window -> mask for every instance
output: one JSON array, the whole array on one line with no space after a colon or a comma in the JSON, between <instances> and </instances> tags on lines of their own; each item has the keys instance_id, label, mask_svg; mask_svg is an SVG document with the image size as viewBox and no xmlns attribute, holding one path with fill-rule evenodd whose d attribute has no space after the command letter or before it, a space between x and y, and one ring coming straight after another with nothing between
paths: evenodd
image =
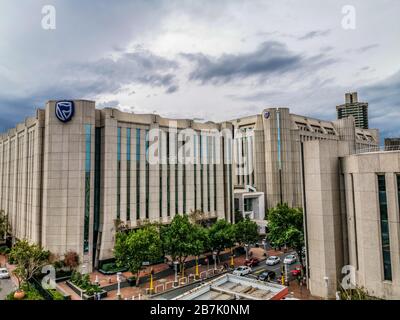
<instances>
[{"instance_id":1,"label":"window","mask_svg":"<svg viewBox=\"0 0 400 320\"><path fill-rule=\"evenodd\" d=\"M388 213L386 188L386 184L385 175L378 175L378 182L380 215L381 231L382 253L383 258L384 276L384 280L392 280L391 260L390 247L390 237L389 232Z\"/></svg>"},{"instance_id":2,"label":"window","mask_svg":"<svg viewBox=\"0 0 400 320\"><path fill-rule=\"evenodd\" d=\"M140 137L141 133L139 128L137 128L136 131L136 217L139 221L140 217L140 141L141 141Z\"/></svg>"},{"instance_id":3,"label":"window","mask_svg":"<svg viewBox=\"0 0 400 320\"><path fill-rule=\"evenodd\" d=\"M126 190L127 194L127 209L126 216L127 221L130 221L130 209L131 211L130 204L130 198L131 180L130 182L131 174L131 129L127 128L127 175L126 174L127 180L127 186Z\"/></svg>"},{"instance_id":4,"label":"window","mask_svg":"<svg viewBox=\"0 0 400 320\"><path fill-rule=\"evenodd\" d=\"M216 156L216 137L213 137L213 162L214 160L213 166L213 170L214 188L214 210L216 213L217 209L217 168L216 161L217 163Z\"/></svg>"},{"instance_id":5,"label":"window","mask_svg":"<svg viewBox=\"0 0 400 320\"><path fill-rule=\"evenodd\" d=\"M397 181L397 185L398 205L399 211L400 209L400 174L398 174L397 176L396 174Z\"/></svg>"},{"instance_id":6,"label":"window","mask_svg":"<svg viewBox=\"0 0 400 320\"><path fill-rule=\"evenodd\" d=\"M85 194L84 229L84 241L83 245L84 253L89 253L89 231L90 209L90 183L91 161L91 125L86 123L85 128Z\"/></svg>"},{"instance_id":7,"label":"window","mask_svg":"<svg viewBox=\"0 0 400 320\"><path fill-rule=\"evenodd\" d=\"M244 211L247 212L253 211L253 199L251 198L245 198L244 201Z\"/></svg>"},{"instance_id":8,"label":"window","mask_svg":"<svg viewBox=\"0 0 400 320\"><path fill-rule=\"evenodd\" d=\"M197 134L195 133L193 138L194 148L194 209L197 210Z\"/></svg>"},{"instance_id":9,"label":"window","mask_svg":"<svg viewBox=\"0 0 400 320\"><path fill-rule=\"evenodd\" d=\"M176 144L175 163L175 214L177 215L179 212L179 199L178 178L178 147L179 149L178 142L178 133L176 133Z\"/></svg>"},{"instance_id":10,"label":"window","mask_svg":"<svg viewBox=\"0 0 400 320\"><path fill-rule=\"evenodd\" d=\"M145 153L146 157L146 180L145 189L146 187L145 196L145 209L146 219L149 219L149 187L150 179L149 174L150 176L149 159L149 130L146 130Z\"/></svg>"},{"instance_id":11,"label":"window","mask_svg":"<svg viewBox=\"0 0 400 320\"><path fill-rule=\"evenodd\" d=\"M203 172L203 141L201 132L199 136L200 154L200 187L201 205L201 212L204 212L204 199L203 194L204 196L204 192L203 179L204 181Z\"/></svg>"},{"instance_id":12,"label":"window","mask_svg":"<svg viewBox=\"0 0 400 320\"><path fill-rule=\"evenodd\" d=\"M207 211L210 212L210 201L211 197L210 192L210 158L211 154L209 150L210 148L210 137L208 136L206 136L206 147L207 171Z\"/></svg>"},{"instance_id":13,"label":"window","mask_svg":"<svg viewBox=\"0 0 400 320\"><path fill-rule=\"evenodd\" d=\"M98 235L100 228L100 196L101 198L100 186L101 178L100 174L101 170L101 128L97 127L95 129L95 165L94 188L94 210L93 233L92 237L93 241L92 249L93 255L93 262L97 261L96 260L97 244Z\"/></svg>"},{"instance_id":14,"label":"window","mask_svg":"<svg viewBox=\"0 0 400 320\"><path fill-rule=\"evenodd\" d=\"M162 143L163 131L159 130L159 137L158 135L159 147L158 153L159 155L159 217L162 218L162 190L162 166L163 162L162 155Z\"/></svg>"},{"instance_id":15,"label":"window","mask_svg":"<svg viewBox=\"0 0 400 320\"><path fill-rule=\"evenodd\" d=\"M182 137L184 138L182 146L183 160L183 161L182 168L183 166L182 175L182 180L183 198L183 214L186 214L186 136Z\"/></svg>"},{"instance_id":16,"label":"window","mask_svg":"<svg viewBox=\"0 0 400 320\"><path fill-rule=\"evenodd\" d=\"M119 126L117 129L117 219L120 219L120 203L121 197L120 193L121 181L121 129Z\"/></svg>"},{"instance_id":17,"label":"window","mask_svg":"<svg viewBox=\"0 0 400 320\"><path fill-rule=\"evenodd\" d=\"M167 136L166 140L167 146L167 216L170 216L170 135L168 131L167 132Z\"/></svg>"}]
</instances>

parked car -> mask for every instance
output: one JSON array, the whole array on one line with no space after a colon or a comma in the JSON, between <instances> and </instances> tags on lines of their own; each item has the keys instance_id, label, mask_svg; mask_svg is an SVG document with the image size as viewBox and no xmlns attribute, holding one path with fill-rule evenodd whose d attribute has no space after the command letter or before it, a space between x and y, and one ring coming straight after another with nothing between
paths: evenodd
<instances>
[{"instance_id":1,"label":"parked car","mask_svg":"<svg viewBox=\"0 0 400 320\"><path fill-rule=\"evenodd\" d=\"M276 273L273 271L266 271L262 273L258 276L258 278L259 280L264 281L270 281L275 279L276 277Z\"/></svg>"},{"instance_id":2,"label":"parked car","mask_svg":"<svg viewBox=\"0 0 400 320\"><path fill-rule=\"evenodd\" d=\"M0 268L0 279L9 279L10 277L10 275L7 269L5 268Z\"/></svg>"},{"instance_id":3,"label":"parked car","mask_svg":"<svg viewBox=\"0 0 400 320\"><path fill-rule=\"evenodd\" d=\"M289 254L291 255L287 255L284 259L284 264L292 264L296 262L297 261L297 257L293 254Z\"/></svg>"},{"instance_id":4,"label":"parked car","mask_svg":"<svg viewBox=\"0 0 400 320\"><path fill-rule=\"evenodd\" d=\"M243 276L251 273L252 269L250 267L246 266L240 266L236 268L233 272L234 275Z\"/></svg>"},{"instance_id":5,"label":"parked car","mask_svg":"<svg viewBox=\"0 0 400 320\"><path fill-rule=\"evenodd\" d=\"M278 256L271 256L266 260L266 264L270 266L272 266L280 263L281 260L280 259Z\"/></svg>"},{"instance_id":6,"label":"parked car","mask_svg":"<svg viewBox=\"0 0 400 320\"><path fill-rule=\"evenodd\" d=\"M260 261L256 258L251 258L253 259L246 260L245 265L251 267L257 266L258 265Z\"/></svg>"},{"instance_id":7,"label":"parked car","mask_svg":"<svg viewBox=\"0 0 400 320\"><path fill-rule=\"evenodd\" d=\"M291 273L293 277L297 277L297 276L301 275L301 268L296 268L290 271L290 273Z\"/></svg>"}]
</instances>

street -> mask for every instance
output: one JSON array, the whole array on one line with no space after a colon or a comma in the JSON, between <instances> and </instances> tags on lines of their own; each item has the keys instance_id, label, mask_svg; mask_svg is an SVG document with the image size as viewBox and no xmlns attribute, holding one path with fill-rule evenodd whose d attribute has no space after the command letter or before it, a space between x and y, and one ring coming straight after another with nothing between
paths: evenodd
<instances>
[{"instance_id":1,"label":"street","mask_svg":"<svg viewBox=\"0 0 400 320\"><path fill-rule=\"evenodd\" d=\"M252 268L252 273L248 275L247 276L247 277L255 279L257 279L260 274L266 271L271 271L275 272L277 278L273 281L277 281L280 280L280 277L283 266L283 261L286 256L291 254L293 252L289 252L278 256L281 258L281 261L278 265L270 266L266 265L265 261L260 262L259 265ZM288 275L289 281L293 280L293 278L290 272L292 270L299 266L299 262L298 261L290 265L288 265Z\"/></svg>"},{"instance_id":2,"label":"street","mask_svg":"<svg viewBox=\"0 0 400 320\"><path fill-rule=\"evenodd\" d=\"M0 300L5 300L6 296L15 289L15 285L13 283L11 279L0 279Z\"/></svg>"}]
</instances>

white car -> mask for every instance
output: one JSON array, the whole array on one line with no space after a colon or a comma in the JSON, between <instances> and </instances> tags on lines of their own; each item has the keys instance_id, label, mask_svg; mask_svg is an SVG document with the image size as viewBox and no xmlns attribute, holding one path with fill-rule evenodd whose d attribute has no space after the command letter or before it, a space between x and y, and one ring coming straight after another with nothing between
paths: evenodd
<instances>
[{"instance_id":1,"label":"white car","mask_svg":"<svg viewBox=\"0 0 400 320\"><path fill-rule=\"evenodd\" d=\"M10 277L8 270L5 268L0 268L0 279L9 279Z\"/></svg>"},{"instance_id":2,"label":"white car","mask_svg":"<svg viewBox=\"0 0 400 320\"><path fill-rule=\"evenodd\" d=\"M280 263L281 260L280 259L278 256L271 256L266 260L266 264L270 266L272 266Z\"/></svg>"},{"instance_id":3,"label":"white car","mask_svg":"<svg viewBox=\"0 0 400 320\"><path fill-rule=\"evenodd\" d=\"M292 264L296 262L297 261L297 257L293 254L289 254L291 255L288 255L285 257L283 262L285 263L283 264Z\"/></svg>"},{"instance_id":4,"label":"white car","mask_svg":"<svg viewBox=\"0 0 400 320\"><path fill-rule=\"evenodd\" d=\"M252 269L250 267L246 266L240 266L236 268L233 272L234 275L243 276L251 273Z\"/></svg>"}]
</instances>

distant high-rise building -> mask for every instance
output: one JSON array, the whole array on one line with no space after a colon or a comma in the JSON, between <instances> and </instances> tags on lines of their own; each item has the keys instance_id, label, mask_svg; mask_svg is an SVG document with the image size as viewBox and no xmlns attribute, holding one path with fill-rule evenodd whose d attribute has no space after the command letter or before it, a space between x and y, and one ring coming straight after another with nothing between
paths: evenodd
<instances>
[{"instance_id":1,"label":"distant high-rise building","mask_svg":"<svg viewBox=\"0 0 400 320\"><path fill-rule=\"evenodd\" d=\"M345 93L345 104L340 105L336 107L337 111L338 119L346 118L350 116L354 116L356 127L364 129L369 129L368 118L368 102L358 102L358 95L356 91L352 93Z\"/></svg>"},{"instance_id":2,"label":"distant high-rise building","mask_svg":"<svg viewBox=\"0 0 400 320\"><path fill-rule=\"evenodd\" d=\"M385 150L400 150L400 138L385 138Z\"/></svg>"}]
</instances>

